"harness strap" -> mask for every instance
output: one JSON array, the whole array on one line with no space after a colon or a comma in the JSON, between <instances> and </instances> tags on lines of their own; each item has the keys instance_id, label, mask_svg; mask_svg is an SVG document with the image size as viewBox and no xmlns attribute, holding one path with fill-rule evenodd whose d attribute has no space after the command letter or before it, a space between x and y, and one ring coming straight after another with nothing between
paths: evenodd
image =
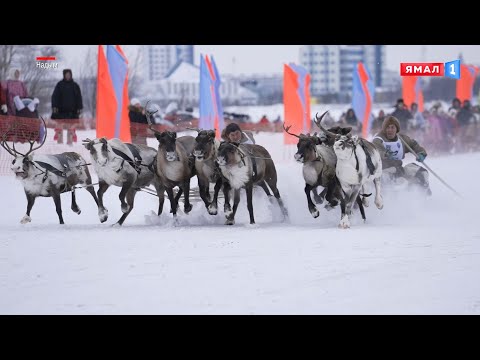
<instances>
[{"instance_id":1,"label":"harness strap","mask_svg":"<svg viewBox=\"0 0 480 360\"><path fill-rule=\"evenodd\" d=\"M124 161L126 161L140 174L141 171L140 164L133 160L127 155L123 152L117 149L112 147L113 152L117 155L121 157ZM123 163L122 166L123 168Z\"/></svg>"},{"instance_id":2,"label":"harness strap","mask_svg":"<svg viewBox=\"0 0 480 360\"><path fill-rule=\"evenodd\" d=\"M128 143L125 143L129 149L132 153L134 157L134 161L138 163L140 163L142 162L142 158L136 146L132 144Z\"/></svg>"},{"instance_id":3,"label":"harness strap","mask_svg":"<svg viewBox=\"0 0 480 360\"><path fill-rule=\"evenodd\" d=\"M35 163L36 163L43 168L53 173L58 176L62 177L66 177L66 168L64 172L63 172L59 170L53 166L51 164L39 161L35 161Z\"/></svg>"},{"instance_id":4,"label":"harness strap","mask_svg":"<svg viewBox=\"0 0 480 360\"><path fill-rule=\"evenodd\" d=\"M255 183L257 176L257 166L256 161L254 157L251 157L252 165L252 178Z\"/></svg>"},{"instance_id":5,"label":"harness strap","mask_svg":"<svg viewBox=\"0 0 480 360\"><path fill-rule=\"evenodd\" d=\"M371 158L371 156L362 138L360 141L360 144L366 155L366 160L368 169L369 169L371 175L373 175L375 170L375 168ZM357 159L357 163L358 165L358 161ZM358 168L357 169L358 171Z\"/></svg>"}]
</instances>

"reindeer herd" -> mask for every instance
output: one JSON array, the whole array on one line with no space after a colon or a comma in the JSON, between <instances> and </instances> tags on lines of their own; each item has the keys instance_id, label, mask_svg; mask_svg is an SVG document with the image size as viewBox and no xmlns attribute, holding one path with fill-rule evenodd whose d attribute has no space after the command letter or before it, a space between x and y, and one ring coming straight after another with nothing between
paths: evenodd
<instances>
[{"instance_id":1,"label":"reindeer herd","mask_svg":"<svg viewBox=\"0 0 480 360\"><path fill-rule=\"evenodd\" d=\"M153 128L151 121L152 112L146 111L149 126L158 141L158 149L142 145L124 143L118 139L85 139L83 144L90 153L91 161L98 176L98 191L95 193L87 161L74 151L52 155L36 155L32 153L44 145L47 135L47 128L43 118L44 136L37 147L30 140L30 150L24 154L15 149L15 142L11 148L6 139L11 129L3 134L0 145L14 157L11 169L23 184L27 200L27 212L20 222L24 224L31 221L30 212L37 197L53 197L60 224L64 223L62 213L60 193L72 192L72 209L77 215L81 212L75 200L75 189L85 188L92 196L98 208L99 221L103 223L108 220L108 210L103 203L103 196L111 185L121 187L119 198L123 214L116 224L122 225L133 209L136 193L153 185L159 200L158 216L162 214L166 191L169 200L172 215L176 219L180 196L184 196L184 211L186 215L193 209L189 198L191 177L197 176L199 193L208 213L213 216L218 214L218 197L221 189L224 196L225 225L234 225L236 212L240 201L240 190L245 188L250 224L255 224L252 198L254 186L260 186L271 200L275 199L283 215L284 221L288 221L288 212L281 198L277 185L277 170L269 153L263 146L217 141L214 130L191 129L197 131L197 136L182 136L177 138L177 133L169 131L160 132ZM375 204L379 210L383 208L380 179L382 174L380 154L372 143L351 134L351 128L324 128L321 123L325 113L320 117L316 116L315 122L322 132L318 135L292 134L284 124L285 132L298 138L296 161L302 163L306 197L309 211L315 219L320 215L312 197L318 205L326 201L326 209L332 209L339 205L341 209L339 228L349 228L352 210L356 202L364 220L369 194L365 194L365 185L372 181L376 187ZM213 199L210 193L210 184L214 184ZM322 193L318 194L317 187L323 187ZM233 208L229 201L233 194Z\"/></svg>"}]
</instances>

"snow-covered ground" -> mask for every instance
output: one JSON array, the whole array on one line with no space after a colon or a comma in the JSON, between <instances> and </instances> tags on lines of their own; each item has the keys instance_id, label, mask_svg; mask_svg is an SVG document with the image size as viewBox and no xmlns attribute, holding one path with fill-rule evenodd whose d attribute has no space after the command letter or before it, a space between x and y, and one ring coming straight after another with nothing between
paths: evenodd
<instances>
[{"instance_id":1,"label":"snow-covered ground","mask_svg":"<svg viewBox=\"0 0 480 360\"><path fill-rule=\"evenodd\" d=\"M52 198L38 198L32 212L32 223L25 225L18 223L25 213L26 201L21 184L11 176L0 176L0 188L2 207L0 219L0 314L480 314L480 230L477 207L479 202L478 182L480 154L469 154L440 158L427 158L427 164L465 197L459 200L435 178L431 178L432 198L426 199L413 192L384 193L385 207L380 211L372 204L367 210L367 223L363 224L357 212L350 230L338 230L339 210L327 211L319 206L321 216L314 220L308 212L300 164L288 161L281 143L281 135L258 134L257 140L267 148L278 163L279 188L290 213L290 223L282 223L279 211L260 190L254 193L254 206L257 226L250 227L244 194L240 204L235 226L226 228L222 210L217 217L208 216L202 203L196 203L190 215L180 214L179 226L174 226L168 212L169 204L166 200L164 214L158 219L153 213L157 208L157 198L145 193L138 193L133 211L121 229L110 226L121 216L117 187L109 189L104 199L110 213L107 223L99 224L95 202L85 190L77 191L77 201L83 212L79 216L70 211L70 195L62 195L65 226L59 226ZM407 163L414 158L407 156Z\"/></svg>"}]
</instances>

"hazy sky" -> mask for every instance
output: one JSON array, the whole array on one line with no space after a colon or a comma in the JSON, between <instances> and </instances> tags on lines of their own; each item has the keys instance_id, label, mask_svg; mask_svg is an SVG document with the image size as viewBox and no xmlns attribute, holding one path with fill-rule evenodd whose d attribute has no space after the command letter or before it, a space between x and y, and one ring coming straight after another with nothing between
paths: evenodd
<instances>
[{"instance_id":1,"label":"hazy sky","mask_svg":"<svg viewBox=\"0 0 480 360\"><path fill-rule=\"evenodd\" d=\"M200 53L213 55L220 72L237 74L246 73L282 73L284 63L294 62L298 63L300 45L195 45L195 61L198 65ZM422 59L422 45L387 45L386 51L387 69L398 70L400 62L415 62L423 60L429 62L445 62L457 59L460 52L463 54L465 62L480 65L480 45L425 45L424 59ZM96 48L96 45L61 45L64 56L64 60L58 65L63 68L70 67L74 72L89 46ZM124 45L125 51L135 51L136 45Z\"/></svg>"}]
</instances>

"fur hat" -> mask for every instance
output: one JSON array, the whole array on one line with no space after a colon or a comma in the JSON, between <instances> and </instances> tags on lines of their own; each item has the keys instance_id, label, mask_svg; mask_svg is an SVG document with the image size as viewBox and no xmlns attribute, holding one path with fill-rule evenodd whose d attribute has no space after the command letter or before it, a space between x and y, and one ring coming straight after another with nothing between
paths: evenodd
<instances>
[{"instance_id":1,"label":"fur hat","mask_svg":"<svg viewBox=\"0 0 480 360\"><path fill-rule=\"evenodd\" d=\"M21 73L20 68L14 67L12 67L9 72L8 79L13 80L15 80L15 72L18 70L20 73L19 81L21 77Z\"/></svg>"},{"instance_id":2,"label":"fur hat","mask_svg":"<svg viewBox=\"0 0 480 360\"><path fill-rule=\"evenodd\" d=\"M390 115L388 116L387 116L383 122L382 127L382 132L385 132L386 128L390 125L392 124L396 126L398 134L400 131L400 123L398 119L395 117Z\"/></svg>"},{"instance_id":3,"label":"fur hat","mask_svg":"<svg viewBox=\"0 0 480 360\"><path fill-rule=\"evenodd\" d=\"M133 106L141 104L140 100L137 98L132 98L130 102L131 105Z\"/></svg>"}]
</instances>

